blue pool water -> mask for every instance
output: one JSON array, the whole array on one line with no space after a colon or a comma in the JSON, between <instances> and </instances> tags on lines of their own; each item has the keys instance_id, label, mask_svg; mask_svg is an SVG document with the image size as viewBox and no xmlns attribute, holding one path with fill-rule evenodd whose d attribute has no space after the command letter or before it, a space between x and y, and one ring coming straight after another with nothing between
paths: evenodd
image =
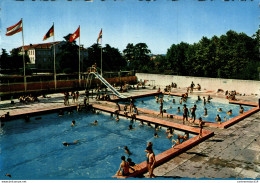
<instances>
[{"instance_id":1,"label":"blue pool water","mask_svg":"<svg viewBox=\"0 0 260 183\"><path fill-rule=\"evenodd\" d=\"M203 97L201 96L202 100L198 101L197 102L198 96L192 96L188 98L187 102L183 102L182 104L179 104L181 97L176 96L164 95L163 99L164 99L163 107L166 111L168 113L181 116L183 115L183 104L186 104L189 109L194 106L195 103L197 106L196 114L196 118L197 120L200 116L203 120L216 123L215 118L218 113L221 118L223 123L225 121L224 118L225 116L228 120L239 115L239 111L240 109L239 105L235 104L229 104L228 100L224 99L214 98L210 100L210 103L206 103L204 107L203 102ZM156 100L154 96L149 96L151 97L145 97L137 99L134 100L136 100L135 104L136 106L141 108L148 109L156 111L159 111L160 103L156 103ZM245 112L253 108L254 107L243 105L244 111ZM208 116L204 116L204 109L206 106L208 112ZM233 113L233 114L229 116L225 113L231 109ZM180 107L181 112L180 113L176 112L178 107ZM220 108L222 108L222 112L220 112L216 111ZM175 99L175 104L172 103L173 99ZM160 97L162 96L161 94Z\"/></svg>"},{"instance_id":2,"label":"blue pool water","mask_svg":"<svg viewBox=\"0 0 260 183\"><path fill-rule=\"evenodd\" d=\"M121 156L125 155L123 147L127 146L133 154L129 157L136 163L141 163L146 159L144 150L148 141L154 142L154 153L158 154L170 148L172 144L170 140L166 138L165 130L161 129L157 132L160 137L154 139L154 129L145 125L139 127L139 122L133 122L134 130L127 130L130 123L128 119L121 118L119 122L112 120L109 114L103 113L98 115L96 114L81 112L80 113L74 112L60 117L56 114L41 115L41 119L34 119L37 117L32 117L29 123L22 119L5 123L4 127L0 128L0 144L1 148L0 165L1 172L0 176L0 180L11 179L5 176L6 173L11 174L13 179L37 180L48 179L111 179L118 169L121 162ZM80 140L78 144L66 147L61 142L72 142L76 140ZM89 125L96 119L99 121L97 126ZM71 120L75 120L77 126L71 127ZM184 135L180 131L176 133Z\"/></svg>"}]
</instances>

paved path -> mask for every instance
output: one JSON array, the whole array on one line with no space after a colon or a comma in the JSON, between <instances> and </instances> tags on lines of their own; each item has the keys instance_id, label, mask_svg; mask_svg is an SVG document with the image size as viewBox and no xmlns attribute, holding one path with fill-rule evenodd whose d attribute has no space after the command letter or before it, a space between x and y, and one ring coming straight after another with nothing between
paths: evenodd
<instances>
[{"instance_id":1,"label":"paved path","mask_svg":"<svg viewBox=\"0 0 260 183\"><path fill-rule=\"evenodd\" d=\"M207 140L156 168L154 174L158 176L173 178L185 177L194 178L200 178L204 177L209 178L245 178L260 179L260 112L258 112L226 129L211 128L207 126L207 129L215 132L215 136ZM53 107L59 107L64 106L63 101L63 94L61 93L47 95L51 98L40 98L40 103L20 104L17 99L14 100L16 104L11 104L11 100L4 101L0 101L0 115L2 115L9 111L11 115L14 113L26 112L45 109ZM148 89L132 90L128 93L124 93L125 96L136 95L144 93L154 92L156 90ZM250 102L258 102L258 98L255 96L239 96L238 99ZM209 95L222 98L226 96L221 94L211 93L200 93L200 95ZM83 102L83 97L84 91L80 91L81 95L78 102ZM184 92L184 89L178 89L174 92ZM175 120L173 121L177 123L182 123L181 121ZM94 99L90 99L90 101L95 101ZM70 98L70 103L73 101Z\"/></svg>"}]
</instances>

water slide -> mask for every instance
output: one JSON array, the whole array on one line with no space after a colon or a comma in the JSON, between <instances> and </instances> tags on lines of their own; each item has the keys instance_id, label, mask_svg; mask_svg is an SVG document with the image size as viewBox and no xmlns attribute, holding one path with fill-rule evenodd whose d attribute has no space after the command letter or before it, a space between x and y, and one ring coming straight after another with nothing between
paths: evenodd
<instances>
[{"instance_id":1,"label":"water slide","mask_svg":"<svg viewBox=\"0 0 260 183\"><path fill-rule=\"evenodd\" d=\"M127 97L121 94L112 86L100 75L96 72L92 72L89 74L93 74L104 84L117 96L120 98L127 98Z\"/></svg>"}]
</instances>

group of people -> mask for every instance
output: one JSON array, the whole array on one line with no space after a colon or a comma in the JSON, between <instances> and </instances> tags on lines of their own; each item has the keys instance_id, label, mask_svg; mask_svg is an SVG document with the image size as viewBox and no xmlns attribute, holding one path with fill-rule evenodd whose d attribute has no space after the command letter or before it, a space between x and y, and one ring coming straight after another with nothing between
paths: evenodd
<instances>
[{"instance_id":1,"label":"group of people","mask_svg":"<svg viewBox=\"0 0 260 183\"><path fill-rule=\"evenodd\" d=\"M122 176L128 176L132 173L134 172L139 168L141 168L138 165L133 162L131 158L128 158L127 161L125 156L122 156L121 159L122 161L119 167L119 169L116 174L117 176L121 175ZM145 150L146 154L146 159L148 172L149 174L149 178L151 178L155 177L154 173L153 173L155 166L156 161L154 152L153 151L153 144L152 142L148 142ZM126 153L129 155L130 155L130 152L127 146L124 147Z\"/></svg>"},{"instance_id":2,"label":"group of people","mask_svg":"<svg viewBox=\"0 0 260 183\"><path fill-rule=\"evenodd\" d=\"M69 92L65 91L67 92L64 92L64 105L69 105L69 99L71 95L72 99L72 101L74 104L77 100L78 102L79 95L80 97L79 91L74 92L76 91Z\"/></svg>"},{"instance_id":3,"label":"group of people","mask_svg":"<svg viewBox=\"0 0 260 183\"><path fill-rule=\"evenodd\" d=\"M30 95L25 96L27 95L21 96L18 98L19 102L23 103L27 103L26 104L30 102L39 102L39 100L37 96L35 95L30 94Z\"/></svg>"},{"instance_id":4,"label":"group of people","mask_svg":"<svg viewBox=\"0 0 260 183\"><path fill-rule=\"evenodd\" d=\"M198 83L196 88L195 85L193 81L192 81L191 85L187 87L187 92L193 92L194 89L197 89L199 92L201 89L201 85Z\"/></svg>"}]
</instances>

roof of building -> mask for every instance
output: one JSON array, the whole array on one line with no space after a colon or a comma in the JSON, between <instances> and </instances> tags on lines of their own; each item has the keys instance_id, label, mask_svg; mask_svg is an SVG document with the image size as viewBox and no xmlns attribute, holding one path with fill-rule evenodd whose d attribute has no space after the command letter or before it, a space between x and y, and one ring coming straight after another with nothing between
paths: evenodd
<instances>
[{"instance_id":1,"label":"roof of building","mask_svg":"<svg viewBox=\"0 0 260 183\"><path fill-rule=\"evenodd\" d=\"M58 44L62 42L63 41L55 41L57 42L53 42L38 44L34 44L26 45L24 46L24 50L27 51L29 49L33 49L31 48L38 49L50 49L53 45L54 44ZM88 50L86 48L82 48L81 46L81 50L82 49L86 51ZM22 45L21 47L18 47L18 49L22 49Z\"/></svg>"},{"instance_id":2,"label":"roof of building","mask_svg":"<svg viewBox=\"0 0 260 183\"><path fill-rule=\"evenodd\" d=\"M25 51L31 48L38 49L49 49L54 45L52 44L57 44L61 42L62 41L55 41L57 42L52 42L39 44L35 44L25 45L24 48ZM18 48L19 49L23 48L22 47L22 46Z\"/></svg>"}]
</instances>

